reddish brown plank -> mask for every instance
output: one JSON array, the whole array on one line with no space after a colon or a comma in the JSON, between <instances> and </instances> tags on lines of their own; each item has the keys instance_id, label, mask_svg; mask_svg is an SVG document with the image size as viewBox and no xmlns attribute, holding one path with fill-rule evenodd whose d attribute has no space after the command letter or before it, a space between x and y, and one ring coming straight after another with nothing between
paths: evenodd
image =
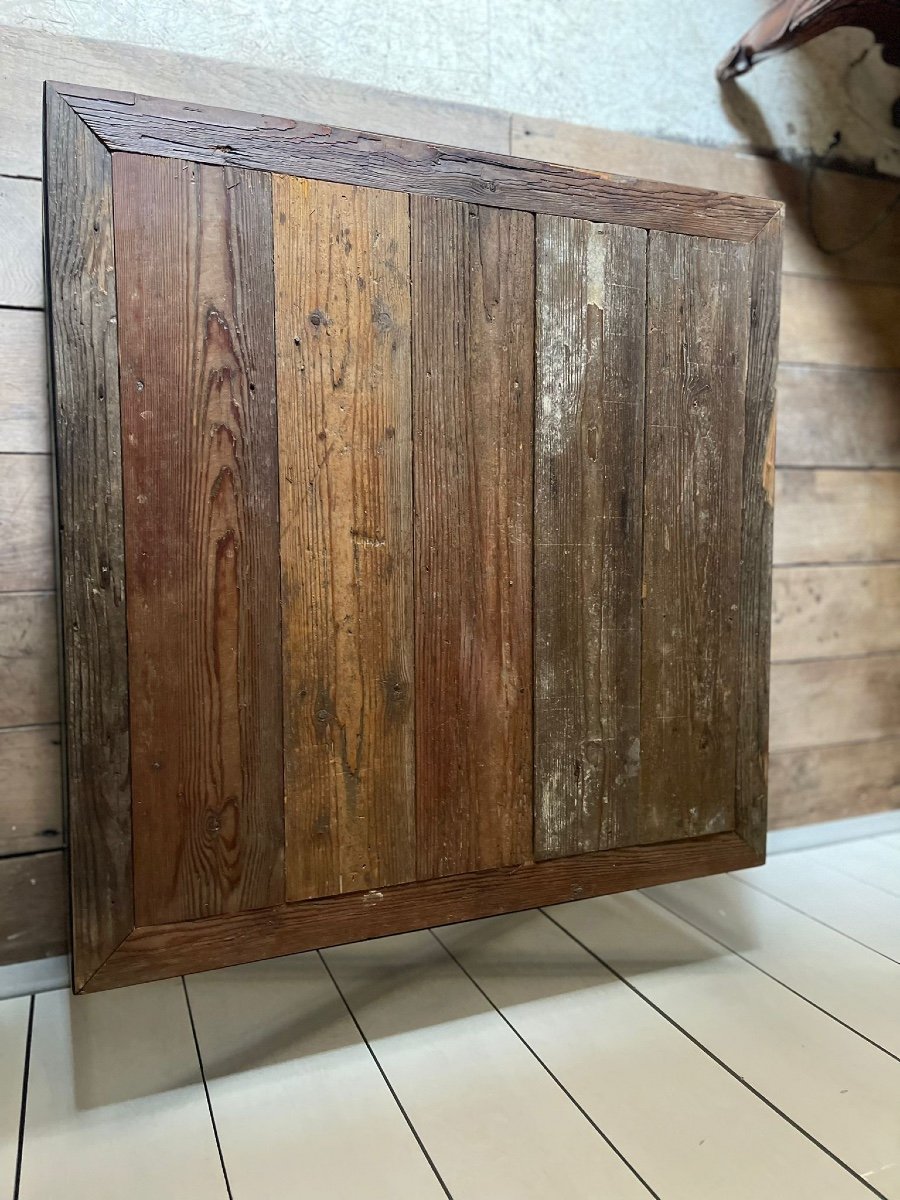
<instances>
[{"instance_id":1,"label":"reddish brown plank","mask_svg":"<svg viewBox=\"0 0 900 1200\"><path fill-rule=\"evenodd\" d=\"M113 161L123 441L135 863L135 902L138 925L234 912L283 900L283 862L277 446L272 313L274 306L270 182L267 176L145 156L115 155Z\"/></svg>"},{"instance_id":2,"label":"reddish brown plank","mask_svg":"<svg viewBox=\"0 0 900 1200\"><path fill-rule=\"evenodd\" d=\"M734 827L739 639L742 468L750 299L749 255L746 246L651 231L649 238L644 520L644 605L642 627L641 774L639 836L644 843L718 832Z\"/></svg>"},{"instance_id":3,"label":"reddish brown plank","mask_svg":"<svg viewBox=\"0 0 900 1200\"><path fill-rule=\"evenodd\" d=\"M403 194L275 176L273 181L281 495L281 554L284 643L286 889L290 900L400 883L415 877L409 221L408 202Z\"/></svg>"},{"instance_id":4,"label":"reddish brown plank","mask_svg":"<svg viewBox=\"0 0 900 1200\"><path fill-rule=\"evenodd\" d=\"M537 282L535 476L535 854L538 859L579 853L636 841L640 754L641 523L647 234L641 230L540 215L536 224Z\"/></svg>"},{"instance_id":5,"label":"reddish brown plank","mask_svg":"<svg viewBox=\"0 0 900 1200\"><path fill-rule=\"evenodd\" d=\"M534 298L534 220L527 214L415 196L411 198L414 446L415 450L416 726L418 874L421 879L521 862L531 856L531 694L532 478Z\"/></svg>"}]
</instances>

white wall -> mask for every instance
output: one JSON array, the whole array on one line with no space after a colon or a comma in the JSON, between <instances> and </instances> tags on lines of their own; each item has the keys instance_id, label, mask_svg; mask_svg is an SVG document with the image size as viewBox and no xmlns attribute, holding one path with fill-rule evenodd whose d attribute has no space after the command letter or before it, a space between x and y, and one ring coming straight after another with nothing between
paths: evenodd
<instances>
[{"instance_id":1,"label":"white wall","mask_svg":"<svg viewBox=\"0 0 900 1200\"><path fill-rule=\"evenodd\" d=\"M767 5L766 0L330 0L197 0L0 0L0 21L52 31L262 63L424 95L481 104L638 133L717 144L744 143L798 153L826 153L837 129L842 135L838 153L853 160L874 160L881 169L900 174L900 132L890 126L890 106L900 92L900 70L886 67L870 35L858 30L838 30L788 57L760 64L745 82L722 93L714 79L714 65Z\"/></svg>"}]
</instances>

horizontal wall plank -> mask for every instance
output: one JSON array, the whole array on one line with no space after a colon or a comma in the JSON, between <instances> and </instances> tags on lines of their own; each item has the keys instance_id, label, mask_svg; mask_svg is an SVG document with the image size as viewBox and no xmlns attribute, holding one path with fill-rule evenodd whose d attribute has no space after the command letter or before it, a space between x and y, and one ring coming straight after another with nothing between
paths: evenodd
<instances>
[{"instance_id":1,"label":"horizontal wall plank","mask_svg":"<svg viewBox=\"0 0 900 1200\"><path fill-rule=\"evenodd\" d=\"M814 822L835 820L900 807L900 737L891 737L878 740L784 751L771 755L769 769L769 828L776 829Z\"/></svg>"},{"instance_id":2,"label":"horizontal wall plank","mask_svg":"<svg viewBox=\"0 0 900 1200\"><path fill-rule=\"evenodd\" d=\"M772 660L781 661L900 651L900 564L866 564L857 566L778 567L773 575Z\"/></svg>"},{"instance_id":3,"label":"horizontal wall plank","mask_svg":"<svg viewBox=\"0 0 900 1200\"><path fill-rule=\"evenodd\" d=\"M897 185L891 181L865 178L842 171L823 169L816 172L810 201L807 168L732 150L713 148L516 115L511 120L511 153L574 166L782 200L786 206L784 265L790 272L896 283L900 269L900 221L878 221L897 197ZM843 253L825 253L817 244L811 228L811 218L819 239L829 250L849 246ZM871 229L870 235L860 242L860 230Z\"/></svg>"},{"instance_id":4,"label":"horizontal wall plank","mask_svg":"<svg viewBox=\"0 0 900 1200\"><path fill-rule=\"evenodd\" d=\"M41 147L41 94L44 79L56 79L103 88L124 89L249 111L283 113L302 120L374 129L400 136L502 152L508 149L509 116L499 111L403 95L347 82L324 79L263 65L239 64L162 50L64 36L19 28L0 27L0 173L40 176L42 170Z\"/></svg>"},{"instance_id":5,"label":"horizontal wall plank","mask_svg":"<svg viewBox=\"0 0 900 1200\"><path fill-rule=\"evenodd\" d=\"M59 718L56 598L54 593L0 594L0 728L56 722Z\"/></svg>"},{"instance_id":6,"label":"horizontal wall plank","mask_svg":"<svg viewBox=\"0 0 900 1200\"><path fill-rule=\"evenodd\" d=\"M779 466L866 467L900 467L900 372L814 366L782 363L778 373L778 422L776 461Z\"/></svg>"},{"instance_id":7,"label":"horizontal wall plank","mask_svg":"<svg viewBox=\"0 0 900 1200\"><path fill-rule=\"evenodd\" d=\"M0 806L0 857L58 848L63 844L63 823L61 793L61 755L59 726L48 725L31 728L0 730L0 778L3 782L3 797Z\"/></svg>"},{"instance_id":8,"label":"horizontal wall plank","mask_svg":"<svg viewBox=\"0 0 900 1200\"><path fill-rule=\"evenodd\" d=\"M50 453L49 412L47 385L47 363L44 316L42 312L0 309L0 453ZM6 232L0 227L0 241Z\"/></svg>"},{"instance_id":9,"label":"horizontal wall plank","mask_svg":"<svg viewBox=\"0 0 900 1200\"><path fill-rule=\"evenodd\" d=\"M776 470L776 494L773 556L776 564L895 560L900 559L900 471L810 470L788 468Z\"/></svg>"},{"instance_id":10,"label":"horizontal wall plank","mask_svg":"<svg viewBox=\"0 0 900 1200\"><path fill-rule=\"evenodd\" d=\"M44 293L42 262L42 223L40 195L40 184L31 179L0 178L0 305L43 307Z\"/></svg>"},{"instance_id":11,"label":"horizontal wall plank","mask_svg":"<svg viewBox=\"0 0 900 1200\"><path fill-rule=\"evenodd\" d=\"M51 461L48 455L7 454L0 457L0 592L46 590L55 587L55 565L52 536Z\"/></svg>"},{"instance_id":12,"label":"horizontal wall plank","mask_svg":"<svg viewBox=\"0 0 900 1200\"><path fill-rule=\"evenodd\" d=\"M780 355L782 361L865 368L900 368L900 287L878 284L842 281L787 274L783 280Z\"/></svg>"},{"instance_id":13,"label":"horizontal wall plank","mask_svg":"<svg viewBox=\"0 0 900 1200\"><path fill-rule=\"evenodd\" d=\"M64 852L57 850L45 853L0 859L0 965L65 954L68 947L66 876Z\"/></svg>"},{"instance_id":14,"label":"horizontal wall plank","mask_svg":"<svg viewBox=\"0 0 900 1200\"><path fill-rule=\"evenodd\" d=\"M856 658L773 664L771 678L771 707L770 748L773 753L777 751L897 736L900 732L900 655L891 654Z\"/></svg>"}]
</instances>

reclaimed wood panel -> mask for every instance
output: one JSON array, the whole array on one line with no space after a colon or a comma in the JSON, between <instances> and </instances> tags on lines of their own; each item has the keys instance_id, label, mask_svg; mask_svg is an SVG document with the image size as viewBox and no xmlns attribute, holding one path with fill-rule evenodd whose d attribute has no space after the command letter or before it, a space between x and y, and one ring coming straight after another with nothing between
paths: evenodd
<instances>
[{"instance_id":1,"label":"reclaimed wood panel","mask_svg":"<svg viewBox=\"0 0 900 1200\"><path fill-rule=\"evenodd\" d=\"M773 553L775 563L781 565L896 560L900 557L900 472L875 470L785 469L776 470L776 491Z\"/></svg>"},{"instance_id":2,"label":"reclaimed wood panel","mask_svg":"<svg viewBox=\"0 0 900 1200\"><path fill-rule=\"evenodd\" d=\"M769 776L769 828L776 829L816 822L833 820L900 807L900 735L876 740L782 751L771 756Z\"/></svg>"},{"instance_id":3,"label":"reclaimed wood panel","mask_svg":"<svg viewBox=\"0 0 900 1200\"><path fill-rule=\"evenodd\" d=\"M61 849L0 859L0 965L66 954L69 946L68 919L68 905L66 893L66 861Z\"/></svg>"},{"instance_id":4,"label":"reclaimed wood panel","mask_svg":"<svg viewBox=\"0 0 900 1200\"><path fill-rule=\"evenodd\" d=\"M0 593L0 727L8 727L56 722L60 716L57 636L57 607L55 594L50 593Z\"/></svg>"},{"instance_id":5,"label":"reclaimed wood panel","mask_svg":"<svg viewBox=\"0 0 900 1200\"><path fill-rule=\"evenodd\" d=\"M53 363L61 599L62 664L65 692L66 751L72 905L73 980L81 987L133 928L131 803L120 406L112 198L111 155L54 95L48 95L46 156L48 271ZM49 463L33 458L42 468L49 476Z\"/></svg>"},{"instance_id":6,"label":"reclaimed wood panel","mask_svg":"<svg viewBox=\"0 0 900 1200\"><path fill-rule=\"evenodd\" d=\"M61 789L61 732L57 724L29 728L0 730L0 776L4 781L5 794L0 817L0 857L56 849L64 843Z\"/></svg>"},{"instance_id":7,"label":"reclaimed wood panel","mask_svg":"<svg viewBox=\"0 0 900 1200\"><path fill-rule=\"evenodd\" d=\"M900 340L896 336L900 323L900 286L829 280L797 275L786 275L783 284L783 310L780 354L783 361L848 367L900 369Z\"/></svg>"},{"instance_id":8,"label":"reclaimed wood panel","mask_svg":"<svg viewBox=\"0 0 900 1200\"><path fill-rule=\"evenodd\" d=\"M135 912L140 924L231 912L283 900L283 860L277 438L274 376L271 193L268 177L143 156L117 155L113 160L122 406L135 863Z\"/></svg>"},{"instance_id":9,"label":"reclaimed wood panel","mask_svg":"<svg viewBox=\"0 0 900 1200\"><path fill-rule=\"evenodd\" d=\"M416 636L416 722L418 876L423 879L520 863L532 854L532 468L534 318L534 219L528 214L411 196Z\"/></svg>"},{"instance_id":10,"label":"reclaimed wood panel","mask_svg":"<svg viewBox=\"0 0 900 1200\"><path fill-rule=\"evenodd\" d=\"M740 598L742 464L744 453L744 394L747 365L751 279L747 251L719 241L653 233L649 234L643 572L644 603L642 637L640 841L647 842L702 835L733 827L741 647Z\"/></svg>"},{"instance_id":11,"label":"reclaimed wood panel","mask_svg":"<svg viewBox=\"0 0 900 1200\"><path fill-rule=\"evenodd\" d=\"M772 632L772 658L775 662L900 651L900 565L893 563L873 564L775 568L773 579Z\"/></svg>"},{"instance_id":12,"label":"reclaimed wood panel","mask_svg":"<svg viewBox=\"0 0 900 1200\"><path fill-rule=\"evenodd\" d=\"M643 473L647 234L640 230L539 215L536 222L536 382L534 518L534 659L535 855L539 860L637 841L640 759L641 516Z\"/></svg>"},{"instance_id":13,"label":"reclaimed wood panel","mask_svg":"<svg viewBox=\"0 0 900 1200\"><path fill-rule=\"evenodd\" d=\"M782 363L778 371L778 428L776 460L778 467L900 467L900 372L819 367Z\"/></svg>"},{"instance_id":14,"label":"reclaimed wood panel","mask_svg":"<svg viewBox=\"0 0 900 1200\"><path fill-rule=\"evenodd\" d=\"M416 865L414 740L409 210L403 194L275 176L273 187L275 222L276 335L279 410L282 602L284 630L284 665L286 896L292 900L401 883L414 878Z\"/></svg>"},{"instance_id":15,"label":"reclaimed wood panel","mask_svg":"<svg viewBox=\"0 0 900 1200\"><path fill-rule=\"evenodd\" d=\"M45 318L42 313L6 309L0 311L0 452L45 453L50 451L49 415Z\"/></svg>"},{"instance_id":16,"label":"reclaimed wood panel","mask_svg":"<svg viewBox=\"0 0 900 1200\"><path fill-rule=\"evenodd\" d=\"M52 465L49 455L19 454L4 454L0 460L0 592L52 589L55 585L52 503Z\"/></svg>"},{"instance_id":17,"label":"reclaimed wood panel","mask_svg":"<svg viewBox=\"0 0 900 1200\"><path fill-rule=\"evenodd\" d=\"M0 231L15 231L15 236L0 236L0 305L22 308L42 308L44 304L44 283L42 261L42 241L41 192L40 183L34 180L0 176Z\"/></svg>"},{"instance_id":18,"label":"reclaimed wood panel","mask_svg":"<svg viewBox=\"0 0 900 1200\"><path fill-rule=\"evenodd\" d=\"M900 734L900 655L889 654L854 658L773 664L771 678L771 748L778 751L895 736Z\"/></svg>"}]
</instances>

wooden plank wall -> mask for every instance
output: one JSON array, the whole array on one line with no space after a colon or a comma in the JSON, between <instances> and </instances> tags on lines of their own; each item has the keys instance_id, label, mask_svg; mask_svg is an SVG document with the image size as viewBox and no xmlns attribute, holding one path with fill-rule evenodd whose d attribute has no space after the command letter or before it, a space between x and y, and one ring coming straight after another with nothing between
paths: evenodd
<instances>
[{"instance_id":1,"label":"wooden plank wall","mask_svg":"<svg viewBox=\"0 0 900 1200\"><path fill-rule=\"evenodd\" d=\"M844 254L823 254L810 236L805 172L752 156L521 118L505 113L402 96L353 85L156 51L0 27L0 778L4 783L0 823L0 962L62 952L65 936L54 587L41 250L41 84L47 77L269 112L618 172L784 199L787 211L776 509L772 702L771 816L773 826L851 815L899 804L897 774L900 751L900 369L900 220L878 221L898 186L835 172L817 171L812 192L817 229L830 246L858 242Z\"/></svg>"}]
</instances>

